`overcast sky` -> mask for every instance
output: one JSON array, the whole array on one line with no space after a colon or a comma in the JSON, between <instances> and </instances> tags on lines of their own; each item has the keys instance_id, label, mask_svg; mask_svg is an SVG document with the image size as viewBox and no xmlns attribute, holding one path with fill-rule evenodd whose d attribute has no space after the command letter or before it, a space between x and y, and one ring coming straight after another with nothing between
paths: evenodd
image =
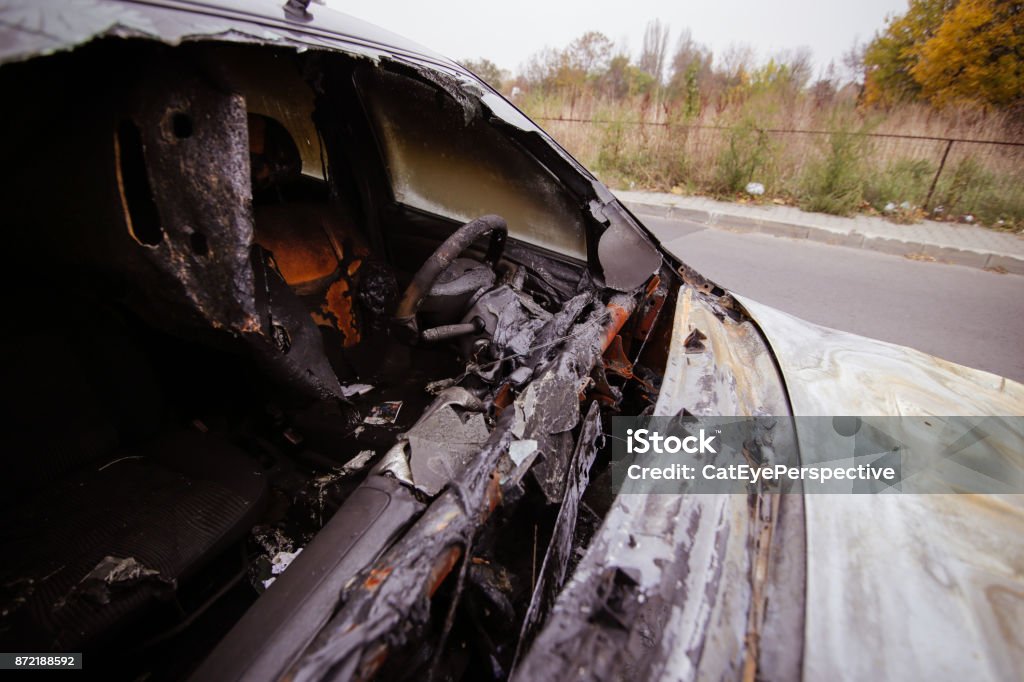
<instances>
[{"instance_id":1,"label":"overcast sky","mask_svg":"<svg viewBox=\"0 0 1024 682\"><path fill-rule=\"evenodd\" d=\"M865 42L881 27L887 14L905 11L906 0L514 0L503 2L484 0L326 0L329 6L379 25L457 60L484 57L515 73L530 55L546 46L561 47L588 30L599 30L618 43L626 42L634 55L639 51L646 22L657 17L671 27L670 48L682 28L690 28L694 40L710 46L716 55L722 54L731 43L746 43L754 48L760 61L780 50L807 46L812 50L816 64L820 67L835 59L837 65L856 37Z\"/></svg>"}]
</instances>

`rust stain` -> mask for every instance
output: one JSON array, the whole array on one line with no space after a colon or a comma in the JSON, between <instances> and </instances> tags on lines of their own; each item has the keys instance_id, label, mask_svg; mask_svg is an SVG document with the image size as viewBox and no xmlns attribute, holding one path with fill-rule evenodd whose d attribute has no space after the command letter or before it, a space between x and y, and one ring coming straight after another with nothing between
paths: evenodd
<instances>
[{"instance_id":1,"label":"rust stain","mask_svg":"<svg viewBox=\"0 0 1024 682\"><path fill-rule=\"evenodd\" d=\"M645 297L650 297L657 289L661 283L661 277L657 274L653 274L650 278L647 284L645 291Z\"/></svg>"},{"instance_id":2,"label":"rust stain","mask_svg":"<svg viewBox=\"0 0 1024 682\"><path fill-rule=\"evenodd\" d=\"M348 347L356 345L361 338L356 323L353 302L348 281L344 279L338 279L328 290L320 311L313 314L314 320L319 324L333 326L341 333L344 339L343 346Z\"/></svg>"},{"instance_id":3,"label":"rust stain","mask_svg":"<svg viewBox=\"0 0 1024 682\"><path fill-rule=\"evenodd\" d=\"M485 494L485 504L483 516L481 522L485 521L494 511L500 503L502 498L501 496L500 477L497 471L493 471L491 475Z\"/></svg>"},{"instance_id":4,"label":"rust stain","mask_svg":"<svg viewBox=\"0 0 1024 682\"><path fill-rule=\"evenodd\" d=\"M497 416L501 415L505 408L512 404L513 399L512 397L511 384L506 382L501 387L496 394L494 400L495 411Z\"/></svg>"},{"instance_id":5,"label":"rust stain","mask_svg":"<svg viewBox=\"0 0 1024 682\"><path fill-rule=\"evenodd\" d=\"M386 567L382 568L374 567L371 571L363 586L367 590L372 591L381 585L393 571L393 567Z\"/></svg>"},{"instance_id":6,"label":"rust stain","mask_svg":"<svg viewBox=\"0 0 1024 682\"><path fill-rule=\"evenodd\" d=\"M454 567L461 555L462 549L458 546L452 546L446 550L435 562L431 570L428 585L428 596L432 597Z\"/></svg>"},{"instance_id":7,"label":"rust stain","mask_svg":"<svg viewBox=\"0 0 1024 682\"><path fill-rule=\"evenodd\" d=\"M621 335L616 335L604 353L604 358L606 369L624 378L629 379L633 377L633 366L625 353Z\"/></svg>"},{"instance_id":8,"label":"rust stain","mask_svg":"<svg viewBox=\"0 0 1024 682\"><path fill-rule=\"evenodd\" d=\"M747 631L745 637L746 650L742 672L742 682L756 682L762 632L767 606L767 597L765 593L767 584L773 534L778 515L779 495L770 495L758 494L755 506L752 510L752 517L754 540L754 553L750 570L751 592L751 606L748 614Z\"/></svg>"},{"instance_id":9,"label":"rust stain","mask_svg":"<svg viewBox=\"0 0 1024 682\"><path fill-rule=\"evenodd\" d=\"M602 351L607 350L619 333L630 315L630 311L622 307L615 303L608 303L607 308L611 317L605 335L602 347Z\"/></svg>"}]
</instances>

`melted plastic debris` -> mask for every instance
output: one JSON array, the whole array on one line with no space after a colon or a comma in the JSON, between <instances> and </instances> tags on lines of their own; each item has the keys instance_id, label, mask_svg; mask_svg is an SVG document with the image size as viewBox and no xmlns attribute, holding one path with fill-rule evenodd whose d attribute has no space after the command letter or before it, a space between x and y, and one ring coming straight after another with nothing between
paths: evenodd
<instances>
[{"instance_id":1,"label":"melted plastic debris","mask_svg":"<svg viewBox=\"0 0 1024 682\"><path fill-rule=\"evenodd\" d=\"M532 375L534 371L529 367L525 366L521 366L509 374L507 381L512 385L516 386L520 386L526 383Z\"/></svg>"},{"instance_id":2,"label":"melted plastic debris","mask_svg":"<svg viewBox=\"0 0 1024 682\"><path fill-rule=\"evenodd\" d=\"M260 548L260 554L249 568L250 583L257 592L261 593L266 590L287 567L302 550L302 547L297 547L295 542L284 534L279 528L265 525L259 525L254 528L252 532L253 539Z\"/></svg>"},{"instance_id":3,"label":"melted plastic debris","mask_svg":"<svg viewBox=\"0 0 1024 682\"><path fill-rule=\"evenodd\" d=\"M533 348L537 334L551 320L552 314L541 307L529 296L504 284L482 296L467 314L464 319L478 318L483 321L485 330L491 337L483 353L474 352L467 344L463 349L464 356L473 358L466 370L492 383L499 381L506 370L507 361L514 360L518 364L525 362ZM468 337L464 344L473 343ZM516 379L522 379L521 373Z\"/></svg>"},{"instance_id":4,"label":"melted plastic debris","mask_svg":"<svg viewBox=\"0 0 1024 682\"><path fill-rule=\"evenodd\" d=\"M403 401L387 401L372 407L369 414L364 420L364 424L376 426L385 426L394 424L397 419L400 410L403 404Z\"/></svg>"},{"instance_id":5,"label":"melted plastic debris","mask_svg":"<svg viewBox=\"0 0 1024 682\"><path fill-rule=\"evenodd\" d=\"M512 427L512 434L521 439L544 433L549 434L561 433L575 427L579 420L579 402L577 396L579 389L574 378L553 373L549 373L532 383L527 388L515 401L515 421Z\"/></svg>"},{"instance_id":6,"label":"melted plastic debris","mask_svg":"<svg viewBox=\"0 0 1024 682\"><path fill-rule=\"evenodd\" d=\"M301 553L303 548L299 548L294 552L280 552L271 559L271 571L273 575L279 575L283 573L297 556Z\"/></svg>"},{"instance_id":7,"label":"melted plastic debris","mask_svg":"<svg viewBox=\"0 0 1024 682\"><path fill-rule=\"evenodd\" d=\"M493 334L493 343L501 350L502 354L527 355L531 349L535 335L552 315L536 304L532 297L510 289L511 296L501 301L504 305L497 313L497 321Z\"/></svg>"},{"instance_id":8,"label":"melted plastic debris","mask_svg":"<svg viewBox=\"0 0 1024 682\"><path fill-rule=\"evenodd\" d=\"M461 415L449 404L431 414L429 419L417 424L408 434L411 453L409 461L414 484L429 495L434 495L460 476L467 463L478 454L489 434L484 416L477 412Z\"/></svg>"},{"instance_id":9,"label":"melted plastic debris","mask_svg":"<svg viewBox=\"0 0 1024 682\"><path fill-rule=\"evenodd\" d=\"M369 462L376 453L372 450L363 450L341 467L339 471L342 476L348 476L363 469Z\"/></svg>"},{"instance_id":10,"label":"melted plastic debris","mask_svg":"<svg viewBox=\"0 0 1024 682\"><path fill-rule=\"evenodd\" d=\"M443 390L434 402L384 456L378 465L377 473L386 472L430 495L435 495L450 483L461 476L467 464L477 455L489 436L489 426L483 413L484 405L476 395L462 387L451 387Z\"/></svg>"},{"instance_id":11,"label":"melted plastic debris","mask_svg":"<svg viewBox=\"0 0 1024 682\"><path fill-rule=\"evenodd\" d=\"M538 446L538 441L531 439L525 439L512 442L509 448L509 456L516 466L520 465L531 455L537 452Z\"/></svg>"},{"instance_id":12,"label":"melted plastic debris","mask_svg":"<svg viewBox=\"0 0 1024 682\"><path fill-rule=\"evenodd\" d=\"M462 377L452 377L430 382L425 387L425 391L429 394L436 396L446 389L455 386L460 381Z\"/></svg>"},{"instance_id":13,"label":"melted plastic debris","mask_svg":"<svg viewBox=\"0 0 1024 682\"><path fill-rule=\"evenodd\" d=\"M293 552L280 552L271 559L271 572L272 576L279 576L286 570L298 555L302 552L303 548L299 548ZM264 581L264 586L267 587L277 578L273 577Z\"/></svg>"},{"instance_id":14,"label":"melted plastic debris","mask_svg":"<svg viewBox=\"0 0 1024 682\"><path fill-rule=\"evenodd\" d=\"M106 556L62 599L55 605L55 609L59 609L75 598L81 597L101 605L109 604L114 591L130 587L146 581L151 581L161 587L173 590L177 581L162 576L158 570L145 567L133 557L124 558L111 556Z\"/></svg>"},{"instance_id":15,"label":"melted plastic debris","mask_svg":"<svg viewBox=\"0 0 1024 682\"><path fill-rule=\"evenodd\" d=\"M350 385L341 385L341 393L343 397L348 398L365 394L373 390L374 386L367 384L350 384Z\"/></svg>"},{"instance_id":16,"label":"melted plastic debris","mask_svg":"<svg viewBox=\"0 0 1024 682\"><path fill-rule=\"evenodd\" d=\"M282 551L292 551L294 546L293 541L289 538L279 529L275 527L263 525L259 525L253 528L252 533L253 539L268 556L272 556Z\"/></svg>"},{"instance_id":17,"label":"melted plastic debris","mask_svg":"<svg viewBox=\"0 0 1024 682\"><path fill-rule=\"evenodd\" d=\"M414 485L412 475L409 464L409 458L408 451L409 445L408 440L404 438L400 438L385 454L379 463L376 471L379 473L387 473L399 480L409 485Z\"/></svg>"}]
</instances>

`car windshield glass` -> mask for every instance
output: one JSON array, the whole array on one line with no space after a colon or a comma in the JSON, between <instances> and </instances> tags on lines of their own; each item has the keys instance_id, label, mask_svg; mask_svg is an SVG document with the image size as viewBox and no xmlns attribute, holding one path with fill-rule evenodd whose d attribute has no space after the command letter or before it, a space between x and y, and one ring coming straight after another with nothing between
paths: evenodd
<instances>
[{"instance_id":1,"label":"car windshield glass","mask_svg":"<svg viewBox=\"0 0 1024 682\"><path fill-rule=\"evenodd\" d=\"M415 78L370 67L357 71L356 83L382 148L396 202L463 222L490 213L499 214L508 221L510 236L582 260L587 258L582 210L560 182L538 161L485 119L480 106L467 108L438 87Z\"/></svg>"}]
</instances>

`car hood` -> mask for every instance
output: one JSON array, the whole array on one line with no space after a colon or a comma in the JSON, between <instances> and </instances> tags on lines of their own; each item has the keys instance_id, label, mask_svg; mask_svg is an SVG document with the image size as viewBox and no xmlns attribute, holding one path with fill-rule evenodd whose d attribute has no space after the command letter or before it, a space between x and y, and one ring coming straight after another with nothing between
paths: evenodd
<instances>
[{"instance_id":1,"label":"car hood","mask_svg":"<svg viewBox=\"0 0 1024 682\"><path fill-rule=\"evenodd\" d=\"M1024 385L990 373L961 366L909 348L815 325L744 297L733 294L763 331L776 357L788 391L794 416L830 415L887 416L975 416L1024 414Z\"/></svg>"},{"instance_id":2,"label":"car hood","mask_svg":"<svg viewBox=\"0 0 1024 682\"><path fill-rule=\"evenodd\" d=\"M804 500L807 574L803 677L808 680L826 677L841 669L848 679L942 678L1011 679L1024 663L1024 644L1017 624L1024 606L1024 551L1019 540L1024 534L1024 495L916 494L874 495L807 495ZM768 338L784 378L795 415L927 416L1024 415L1024 386L1014 381L951 363L908 348L818 326L743 297L737 297Z\"/></svg>"}]
</instances>

